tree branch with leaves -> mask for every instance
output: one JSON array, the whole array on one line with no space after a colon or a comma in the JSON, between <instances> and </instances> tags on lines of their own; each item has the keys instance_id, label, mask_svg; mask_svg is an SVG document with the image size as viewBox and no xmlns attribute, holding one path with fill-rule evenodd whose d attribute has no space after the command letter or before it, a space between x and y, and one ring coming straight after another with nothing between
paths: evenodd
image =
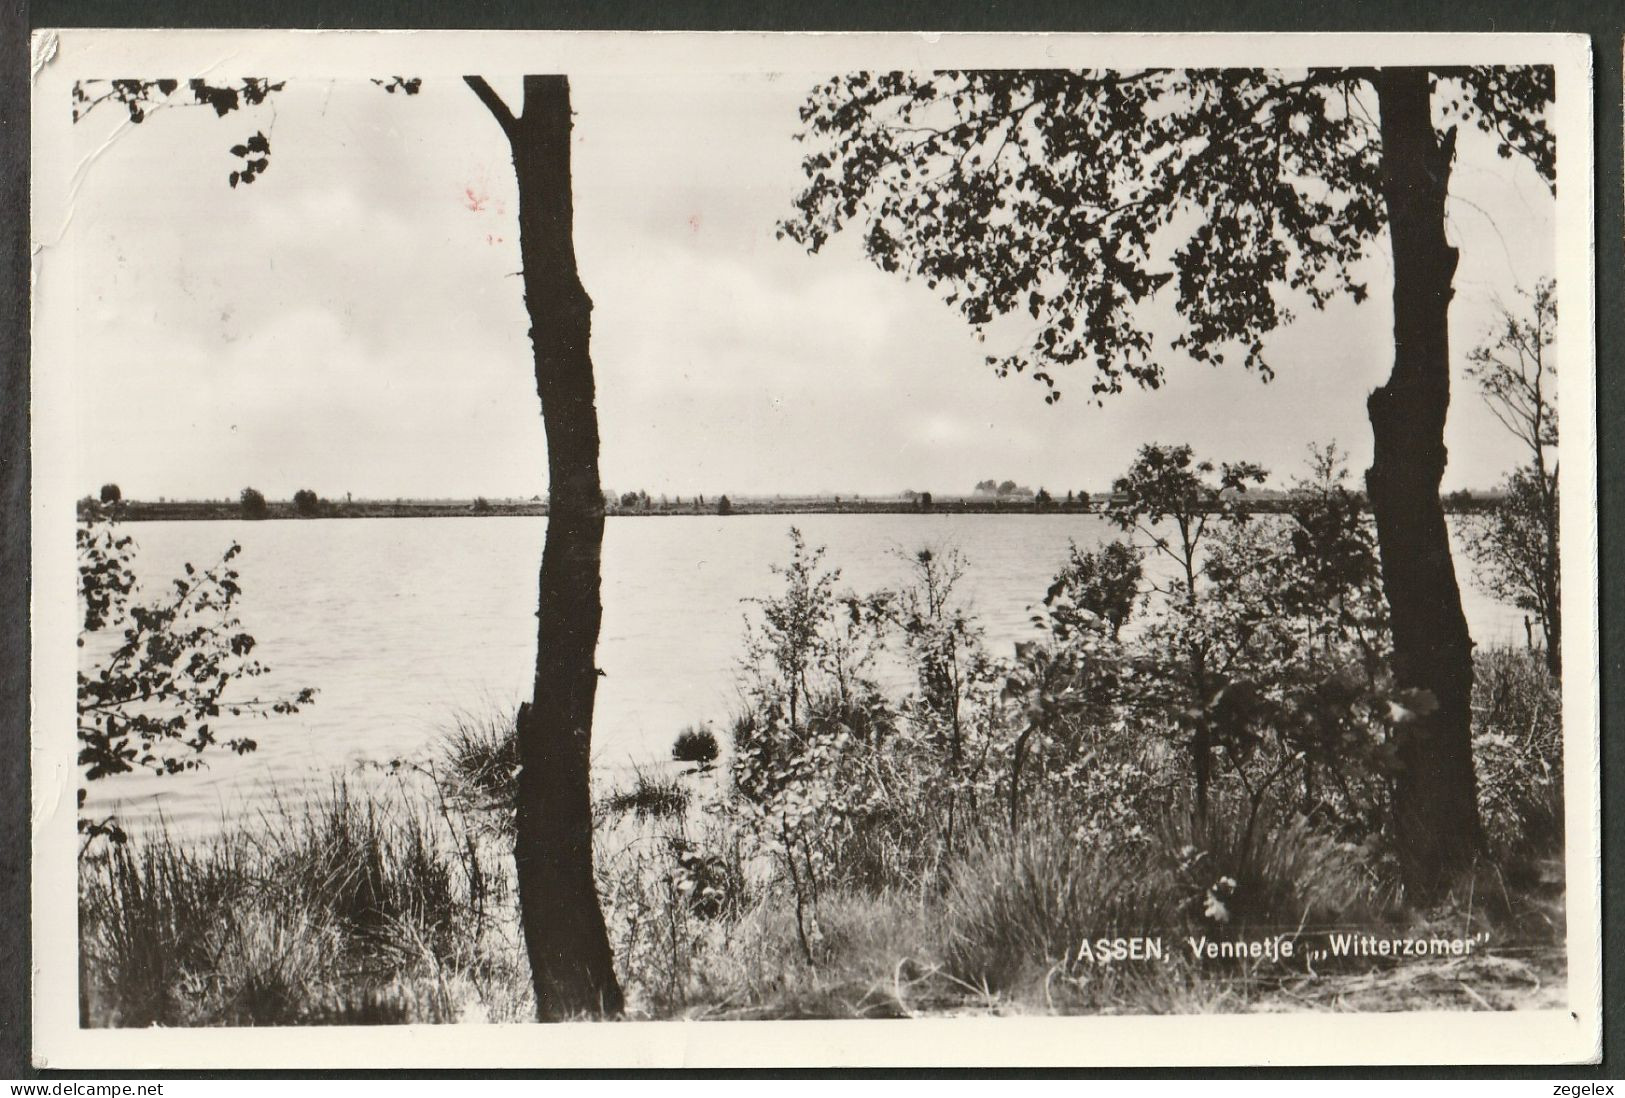
<instances>
[{"instance_id":1,"label":"tree branch with leaves","mask_svg":"<svg viewBox=\"0 0 1625 1098\"><path fill-rule=\"evenodd\" d=\"M78 670L78 762L85 783L139 770L171 776L207 766L206 753L217 747L241 755L257 750L256 740L240 732L243 718L294 714L314 700L316 690L307 686L284 696L241 696L240 685L264 676L270 669L255 656L256 642L237 617L236 606L242 591L234 562L242 548L233 542L218 563L201 569L188 562L163 596L137 602L139 587L134 570L135 542L111 520L82 522L77 531L81 620L80 649L91 648L98 633L117 636L110 650L91 654ZM81 815L77 825L87 848L99 835L123 842L126 834L113 816L97 819ZM82 784L78 792L79 808L84 809L87 793Z\"/></svg>"},{"instance_id":2,"label":"tree branch with leaves","mask_svg":"<svg viewBox=\"0 0 1625 1098\"><path fill-rule=\"evenodd\" d=\"M1055 404L1068 368L1082 375L1097 403L1131 383L1154 390L1165 384L1170 355L1215 364L1234 358L1266 380L1274 375L1265 340L1304 307L1321 310L1336 298L1364 301L1372 291L1355 272L1386 240L1393 262L1394 363L1390 378L1368 400L1375 456L1367 476L1394 636L1393 667L1402 687L1431 692L1438 707L1405 730L1405 775L1394 800L1408 887L1419 897L1450 887L1481 850L1470 735L1471 650L1439 495L1451 367L1447 319L1458 256L1445 237L1445 208L1459 125L1471 125L1494 137L1499 157L1524 164L1555 191L1555 145L1545 114L1556 93L1550 66L1281 70L975 70L839 74L812 88L801 110L805 183L779 233L816 254L842 230L856 233L869 260L885 271L923 280L967 321L980 341L1003 336L1019 317L1026 337L987 356L998 374L1029 372ZM1153 300L1170 298L1182 327L1175 333L1152 332Z\"/></svg>"}]
</instances>

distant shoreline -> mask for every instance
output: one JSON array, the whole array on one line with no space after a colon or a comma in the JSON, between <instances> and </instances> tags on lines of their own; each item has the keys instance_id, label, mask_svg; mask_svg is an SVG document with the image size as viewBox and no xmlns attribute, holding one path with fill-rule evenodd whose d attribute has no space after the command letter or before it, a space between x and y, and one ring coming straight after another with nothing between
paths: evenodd
<instances>
[{"instance_id":1,"label":"distant shoreline","mask_svg":"<svg viewBox=\"0 0 1625 1098\"><path fill-rule=\"evenodd\" d=\"M733 517L754 515L871 514L951 515L956 514L1019 515L1099 515L1109 500L1103 497L1037 504L1031 498L998 500L969 497L934 499L928 504L899 498L867 500L824 498L773 499L751 498L731 499L728 514L719 514L716 501L709 501L701 508L689 503L630 507L612 503L606 506L606 517ZM267 502L265 514L250 520L238 503L219 501L124 501L116 506L120 521L249 521L396 518L546 517L548 510L546 502L502 500L388 501L323 501L312 514L301 513L290 501ZM1277 495L1247 499L1248 513L1278 513L1286 509L1287 497ZM1475 497L1468 506L1446 504L1450 513L1477 512L1496 502L1492 496ZM78 511L81 520L109 510L105 506L81 501Z\"/></svg>"},{"instance_id":2,"label":"distant shoreline","mask_svg":"<svg viewBox=\"0 0 1625 1098\"><path fill-rule=\"evenodd\" d=\"M719 514L717 504L709 499L702 509L691 504L639 507L606 504L606 517L733 517L757 515L838 514L1068 514L1072 515L1098 513L1098 504L1065 501L1036 506L1031 499L1005 502L954 497L927 506L902 500L775 500L751 499L731 500L727 514ZM479 505L474 501L322 501L316 513L302 514L289 502L268 502L265 515L249 521L390 518L546 517L548 510L546 502L492 500ZM248 520L239 504L213 501L125 501L117 506L122 522ZM80 504L80 518L87 517L91 509Z\"/></svg>"}]
</instances>

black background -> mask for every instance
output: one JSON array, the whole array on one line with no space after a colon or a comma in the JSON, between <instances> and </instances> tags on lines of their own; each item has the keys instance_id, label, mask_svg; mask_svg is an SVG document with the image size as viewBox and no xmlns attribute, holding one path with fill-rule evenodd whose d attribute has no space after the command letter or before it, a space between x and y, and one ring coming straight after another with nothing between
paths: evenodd
<instances>
[{"instance_id":1,"label":"black background","mask_svg":"<svg viewBox=\"0 0 1625 1098\"><path fill-rule=\"evenodd\" d=\"M249 5L224 0L0 0L0 365L0 753L0 1079L38 1076L29 1064L29 687L28 32L34 27L236 27L524 29L1071 31L1207 31L1570 32L1590 35L1595 66L1596 276L1601 604L1605 1006L1603 1066L1574 1068L1293 1070L1292 1077L1522 1076L1534 1079L1625 1076L1625 993L1620 962L1625 946L1619 915L1625 896L1619 861L1625 846L1625 815L1609 796L1624 783L1625 734L1619 714L1625 671L1625 573L1608 565L1625 551L1625 366L1621 363L1623 287L1621 60L1625 39L1625 4L1576 0L1458 0L1446 2L1351 0L1325 4L1293 0L1242 0L1219 7L1193 0L1031 0L1027 2L921 2L690 0L537 3L265 0ZM1256 1071L1069 1073L1182 1078L1262 1074ZM129 1078L138 1073L74 1073ZM163 1073L166 1079L208 1073ZM1532 1082L1531 1095L1551 1092Z\"/></svg>"}]
</instances>

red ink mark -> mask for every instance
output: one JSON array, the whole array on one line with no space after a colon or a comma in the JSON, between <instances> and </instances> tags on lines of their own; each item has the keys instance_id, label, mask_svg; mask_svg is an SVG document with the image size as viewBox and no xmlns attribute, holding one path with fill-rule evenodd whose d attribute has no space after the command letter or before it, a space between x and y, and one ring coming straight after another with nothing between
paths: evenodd
<instances>
[{"instance_id":1,"label":"red ink mark","mask_svg":"<svg viewBox=\"0 0 1625 1098\"><path fill-rule=\"evenodd\" d=\"M702 219L700 213L695 213L688 218L688 223L692 231L698 232L701 226Z\"/></svg>"},{"instance_id":2,"label":"red ink mark","mask_svg":"<svg viewBox=\"0 0 1625 1098\"><path fill-rule=\"evenodd\" d=\"M471 185L465 188L466 205L472 212L480 212L484 210L486 204L489 200L489 196L483 190L477 194Z\"/></svg>"},{"instance_id":3,"label":"red ink mark","mask_svg":"<svg viewBox=\"0 0 1625 1098\"><path fill-rule=\"evenodd\" d=\"M501 243L504 239L502 237L491 234L487 234L486 237L487 243L493 245Z\"/></svg>"}]
</instances>

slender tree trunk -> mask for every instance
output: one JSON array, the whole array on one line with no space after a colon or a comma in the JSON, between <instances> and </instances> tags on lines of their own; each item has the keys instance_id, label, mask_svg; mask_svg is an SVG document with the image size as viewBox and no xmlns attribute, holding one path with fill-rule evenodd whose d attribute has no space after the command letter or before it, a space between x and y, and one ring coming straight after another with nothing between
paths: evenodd
<instances>
[{"instance_id":1,"label":"slender tree trunk","mask_svg":"<svg viewBox=\"0 0 1625 1098\"><path fill-rule=\"evenodd\" d=\"M1445 201L1455 141L1454 129L1438 136L1431 119L1429 74L1422 68L1380 70L1374 77L1381 117L1383 190L1393 251L1395 357L1391 377L1367 400L1375 447L1367 485L1377 528L1384 585L1391 612L1394 675L1400 688L1428 690L1438 707L1397 729L1400 768L1394 791L1394 827L1407 891L1420 900L1435 895L1469 867L1482 845L1471 746L1469 702L1473 676L1472 644L1464 617L1439 490L1447 458L1443 435L1449 400L1448 312L1458 254L1445 238Z\"/></svg>"},{"instance_id":2,"label":"slender tree trunk","mask_svg":"<svg viewBox=\"0 0 1625 1098\"><path fill-rule=\"evenodd\" d=\"M1194 769L1196 819L1204 825L1207 820L1212 767L1212 733L1207 711L1209 701L1205 654L1200 642L1194 642L1190 654L1190 670L1194 695L1195 726L1191 745ZM1181 519L1183 555L1182 562L1187 582L1186 603L1194 621L1197 605L1195 585L1195 546Z\"/></svg>"},{"instance_id":3,"label":"slender tree trunk","mask_svg":"<svg viewBox=\"0 0 1625 1098\"><path fill-rule=\"evenodd\" d=\"M1559 536L1559 504L1555 471L1549 477L1542 462L1538 470L1544 494L1543 522L1545 539L1545 554L1540 563L1542 571L1540 578L1545 609L1542 620L1548 670L1555 677L1561 678L1561 620Z\"/></svg>"},{"instance_id":4,"label":"slender tree trunk","mask_svg":"<svg viewBox=\"0 0 1625 1098\"><path fill-rule=\"evenodd\" d=\"M620 1013L623 1003L594 880L589 765L597 676L595 653L601 622L600 586L604 504L598 473L599 439L589 345L592 304L578 278L573 240L570 89L565 76L526 76L522 114L514 118L481 80L467 81L503 125L511 143L518 184L523 283L548 452L549 508L539 586L537 659L532 703L521 708L517 731L520 757L515 849L522 919L540 1020Z\"/></svg>"}]
</instances>

